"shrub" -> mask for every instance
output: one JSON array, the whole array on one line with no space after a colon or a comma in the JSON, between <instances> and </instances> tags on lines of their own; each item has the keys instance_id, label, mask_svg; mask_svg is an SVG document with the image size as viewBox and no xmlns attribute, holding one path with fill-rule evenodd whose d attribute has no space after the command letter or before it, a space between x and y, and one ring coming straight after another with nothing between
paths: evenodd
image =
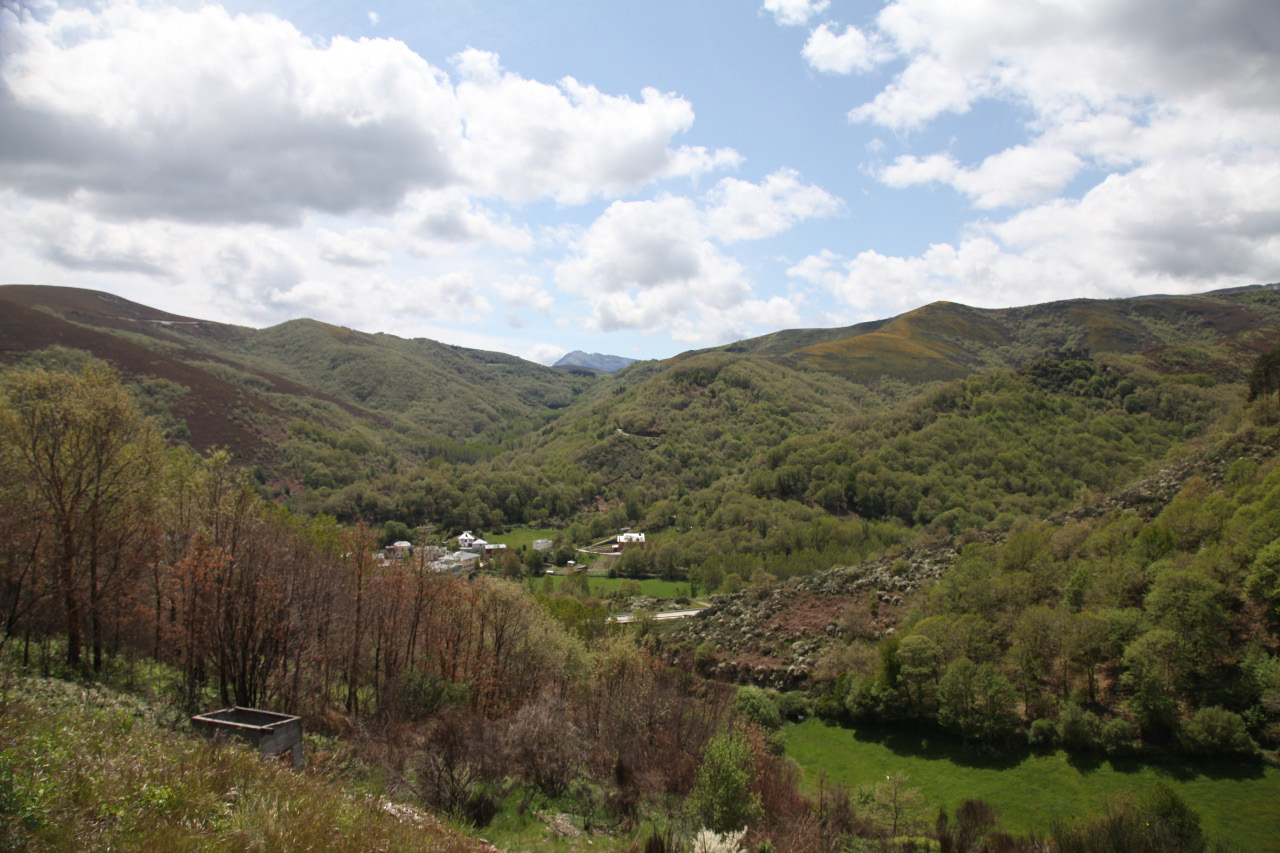
<instances>
[{"instance_id":1,"label":"shrub","mask_svg":"<svg viewBox=\"0 0 1280 853\"><path fill-rule=\"evenodd\" d=\"M792 722L800 722L812 715L812 710L807 699L799 692L787 692L779 695L777 704L779 713L782 719Z\"/></svg>"},{"instance_id":2,"label":"shrub","mask_svg":"<svg viewBox=\"0 0 1280 853\"><path fill-rule=\"evenodd\" d=\"M388 709L393 717L404 720L419 721L428 719L444 706L465 704L469 697L469 685L451 682L434 674L410 669L386 686L386 701Z\"/></svg>"},{"instance_id":3,"label":"shrub","mask_svg":"<svg viewBox=\"0 0 1280 853\"><path fill-rule=\"evenodd\" d=\"M778 709L769 695L759 688L751 686L745 686L738 689L735 699L735 708L744 719L767 730L776 730L782 724Z\"/></svg>"},{"instance_id":4,"label":"shrub","mask_svg":"<svg viewBox=\"0 0 1280 853\"><path fill-rule=\"evenodd\" d=\"M1075 704L1067 704L1061 714L1058 729L1059 738L1064 748L1070 753L1084 753L1095 751L1100 744L1101 732L1101 725L1097 715Z\"/></svg>"},{"instance_id":5,"label":"shrub","mask_svg":"<svg viewBox=\"0 0 1280 853\"><path fill-rule=\"evenodd\" d=\"M1041 718L1033 721L1028 733L1028 743L1034 749L1050 749L1057 743L1057 728L1052 720Z\"/></svg>"},{"instance_id":6,"label":"shrub","mask_svg":"<svg viewBox=\"0 0 1280 853\"><path fill-rule=\"evenodd\" d=\"M524 705L515 715L506 733L508 755L520 776L548 796L555 797L564 793L575 776L584 756L585 750L580 733L569 717L568 703L561 697L549 692L545 692L536 699Z\"/></svg>"},{"instance_id":7,"label":"shrub","mask_svg":"<svg viewBox=\"0 0 1280 853\"><path fill-rule=\"evenodd\" d=\"M1094 853L1098 851L1125 851L1129 853L1202 853L1206 847L1198 816L1166 783L1156 782L1136 804L1126 807L1112 807L1101 817L1067 826L1057 825L1052 832L1054 842L1059 853Z\"/></svg>"},{"instance_id":8,"label":"shrub","mask_svg":"<svg viewBox=\"0 0 1280 853\"><path fill-rule=\"evenodd\" d=\"M1243 720L1239 715L1219 707L1207 707L1197 710L1183 727L1179 736L1184 749L1193 754L1205 756L1236 755L1255 755L1259 748L1249 735Z\"/></svg>"},{"instance_id":9,"label":"shrub","mask_svg":"<svg viewBox=\"0 0 1280 853\"><path fill-rule=\"evenodd\" d=\"M1115 717L1102 726L1101 733L1101 741L1103 749L1108 755L1119 756L1131 754L1137 748L1137 730L1133 723L1122 717Z\"/></svg>"},{"instance_id":10,"label":"shrub","mask_svg":"<svg viewBox=\"0 0 1280 853\"><path fill-rule=\"evenodd\" d=\"M690 798L690 808L702 825L716 832L731 832L758 821L763 814L760 794L754 791L754 760L750 744L745 734L740 731L731 731L713 737L706 746Z\"/></svg>"}]
</instances>

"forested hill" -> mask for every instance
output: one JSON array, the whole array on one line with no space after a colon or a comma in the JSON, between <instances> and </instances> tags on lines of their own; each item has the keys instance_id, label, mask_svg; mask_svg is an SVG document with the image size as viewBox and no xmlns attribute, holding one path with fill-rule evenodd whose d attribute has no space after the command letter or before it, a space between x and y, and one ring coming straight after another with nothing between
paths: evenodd
<instances>
[{"instance_id":1,"label":"forested hill","mask_svg":"<svg viewBox=\"0 0 1280 853\"><path fill-rule=\"evenodd\" d=\"M461 460L492 453L503 438L541 425L593 383L594 377L570 375L504 354L466 349L423 339L407 340L384 334L374 335L304 319L259 330L174 315L104 293L69 287L10 285L0 288L0 358L11 363L52 345L105 360L135 382L147 410L167 420L171 438L187 440L196 448L226 447L240 458L287 476L297 433L324 434L375 454L385 464L394 459L423 462L435 456Z\"/></svg>"},{"instance_id":2,"label":"forested hill","mask_svg":"<svg viewBox=\"0 0 1280 853\"><path fill-rule=\"evenodd\" d=\"M793 330L658 362L635 363L607 377L555 370L502 354L362 332L300 318L261 331L173 315L81 288L0 286L0 352L12 363L53 344L64 349L35 355L37 362L71 367L89 355L109 362L130 379L144 410L160 419L169 437L202 449L224 445L257 475L264 494L303 512L323 510L346 522L429 524L444 530L556 525L581 538L625 524L704 531L697 537L673 537L667 560L688 566L762 547L764 553L824 552L835 526L846 545L856 524L963 526L991 522L1004 514L1059 509L1080 490L1118 488L1222 413L1254 360L1280 337L1280 292L1271 285L1194 296L1070 301L996 311L938 302L889 320L836 330ZM735 524L769 533L767 547L755 536L729 535Z\"/></svg>"},{"instance_id":3,"label":"forested hill","mask_svg":"<svg viewBox=\"0 0 1280 853\"><path fill-rule=\"evenodd\" d=\"M1076 299L1010 309L978 309L947 302L936 302L891 319L841 328L787 330L721 347L721 351L759 355L785 363L832 372L862 382L875 382L884 377L912 381L953 379L987 367L1016 367L1038 356L1053 354L1143 353L1163 347L1221 343L1250 348L1251 333L1280 322L1280 285L1270 284L1190 296L1157 296L1104 300Z\"/></svg>"}]
</instances>

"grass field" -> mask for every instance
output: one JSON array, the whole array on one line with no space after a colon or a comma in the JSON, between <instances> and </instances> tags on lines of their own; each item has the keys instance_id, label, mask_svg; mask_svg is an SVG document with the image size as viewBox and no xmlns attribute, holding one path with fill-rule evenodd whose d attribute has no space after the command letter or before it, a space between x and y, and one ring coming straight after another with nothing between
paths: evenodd
<instances>
[{"instance_id":1,"label":"grass field","mask_svg":"<svg viewBox=\"0 0 1280 853\"><path fill-rule=\"evenodd\" d=\"M661 599L671 599L688 596L689 592L689 583L682 581L668 581L657 579L645 579L640 581L641 594ZM601 598L618 589L625 579L589 576L588 581L591 594ZM567 578L559 578L555 581L557 585L569 582Z\"/></svg>"},{"instance_id":2,"label":"grass field","mask_svg":"<svg viewBox=\"0 0 1280 853\"><path fill-rule=\"evenodd\" d=\"M822 771L830 782L853 787L873 784L891 773L904 773L922 793L930 822L940 805L951 811L964 799L981 798L993 805L1005 831L1047 833L1055 818L1070 819L1101 812L1109 799L1139 790L1159 779L1170 784L1201 817L1203 829L1244 850L1280 850L1280 767L1237 763L1155 764L1101 760L1074 762L1061 751L1026 756L1002 762L967 755L952 742L909 735L891 735L875 739L858 738L852 730L830 727L815 719L787 728L787 753L803 768L805 785L814 788Z\"/></svg>"}]
</instances>

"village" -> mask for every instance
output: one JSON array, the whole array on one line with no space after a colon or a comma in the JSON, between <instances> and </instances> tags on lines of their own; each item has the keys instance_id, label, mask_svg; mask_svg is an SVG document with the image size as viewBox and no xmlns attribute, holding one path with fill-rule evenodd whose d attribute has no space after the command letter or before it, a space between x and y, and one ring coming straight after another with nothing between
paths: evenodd
<instances>
[{"instance_id":1,"label":"village","mask_svg":"<svg viewBox=\"0 0 1280 853\"><path fill-rule=\"evenodd\" d=\"M439 545L414 545L406 540L397 540L374 554L376 561L383 565L411 560L431 571L464 574L498 567L503 554L508 551L508 544L487 541L470 530L466 530L446 541L456 542L456 551ZM574 551L591 557L583 561L568 559L556 566L553 556L554 542L548 538L537 538L527 545L528 550L543 555L534 561L522 560L526 565L530 562L542 568L539 574L572 574L583 573L593 566L606 572L625 549L646 547L645 533L623 528L616 534Z\"/></svg>"}]
</instances>

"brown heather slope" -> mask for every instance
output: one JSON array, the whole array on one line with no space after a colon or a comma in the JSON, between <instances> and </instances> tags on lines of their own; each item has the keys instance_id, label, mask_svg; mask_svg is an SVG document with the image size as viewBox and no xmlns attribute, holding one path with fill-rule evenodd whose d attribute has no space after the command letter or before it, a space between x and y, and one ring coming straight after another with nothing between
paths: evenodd
<instances>
[{"instance_id":1,"label":"brown heather slope","mask_svg":"<svg viewBox=\"0 0 1280 853\"><path fill-rule=\"evenodd\" d=\"M203 452L219 446L242 458L263 462L270 458L275 444L284 437L281 425L290 417L260 396L188 362L215 362L258 377L271 392L328 401L381 428L391 425L386 418L283 377L249 367L210 352L192 349L189 340L168 331L173 325L211 341L221 341L250 330L170 314L103 293L76 288L12 285L0 287L0 362L14 363L30 352L56 345L89 352L132 380L162 379L184 387L188 392L173 404L172 417L188 425L190 445ZM152 347L134 341L156 341Z\"/></svg>"},{"instance_id":2,"label":"brown heather slope","mask_svg":"<svg viewBox=\"0 0 1280 853\"><path fill-rule=\"evenodd\" d=\"M223 446L235 454L257 456L266 451L264 437L246 423L253 413L270 411L266 405L234 385L175 359L113 335L76 325L41 311L0 298L0 361L13 364L29 352L55 345L86 351L107 362L126 377L163 379L188 388L188 393L174 405L173 417L186 422L190 432L190 444L201 450Z\"/></svg>"}]
</instances>

